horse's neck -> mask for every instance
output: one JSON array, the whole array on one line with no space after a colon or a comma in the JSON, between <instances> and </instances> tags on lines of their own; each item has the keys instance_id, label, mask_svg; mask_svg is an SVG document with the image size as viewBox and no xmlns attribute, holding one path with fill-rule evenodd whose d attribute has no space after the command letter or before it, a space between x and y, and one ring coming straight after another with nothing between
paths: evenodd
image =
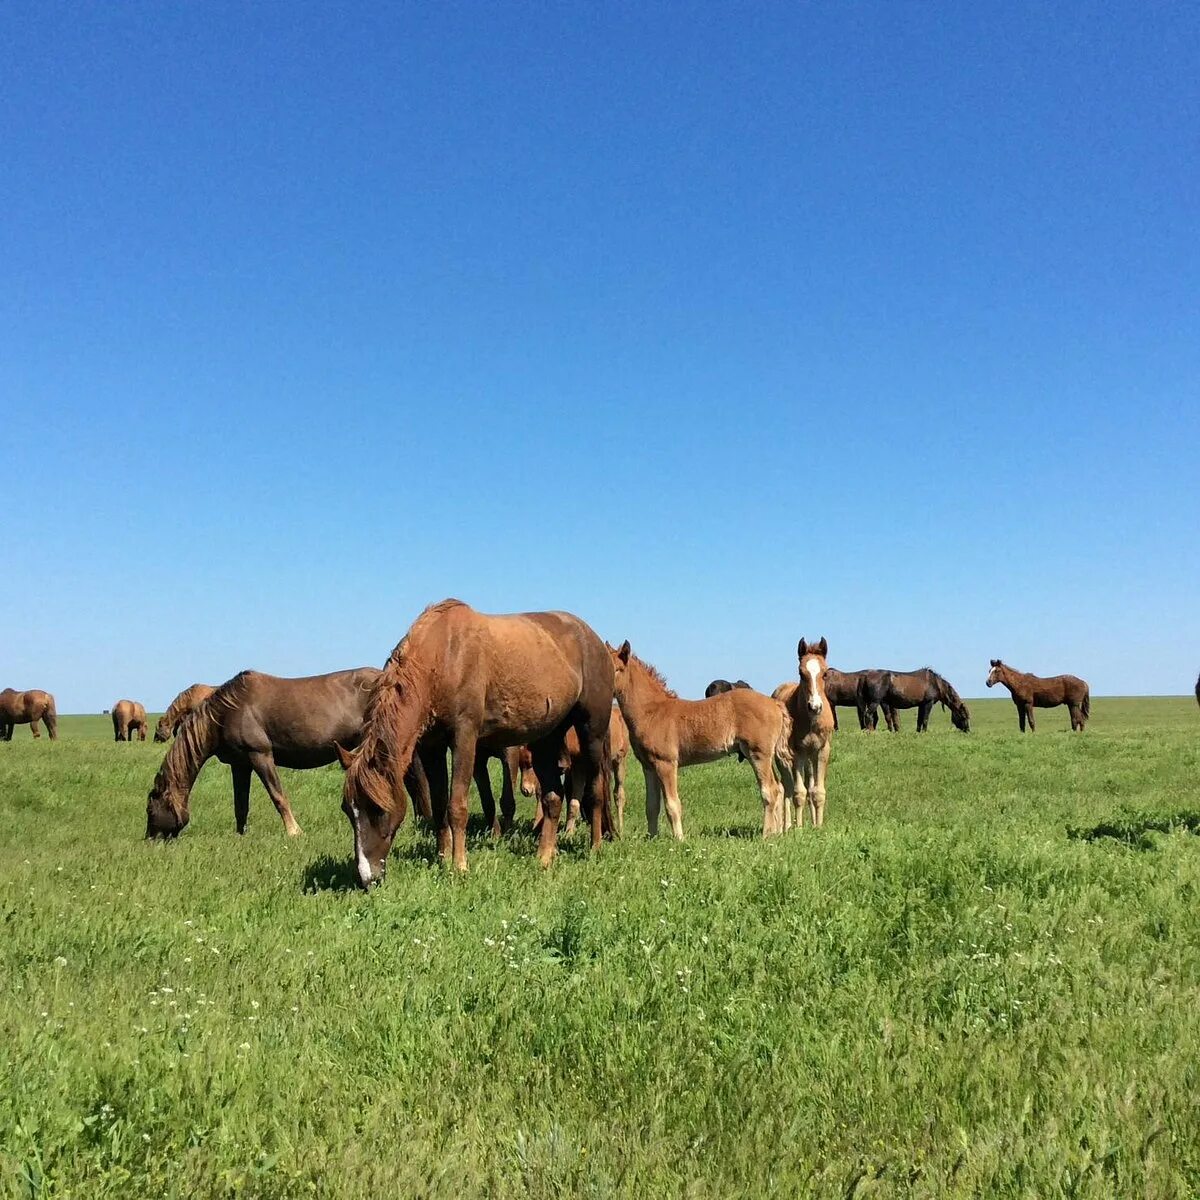
<instances>
[{"instance_id":1,"label":"horse's neck","mask_svg":"<svg viewBox=\"0 0 1200 1200\"><path fill-rule=\"evenodd\" d=\"M166 755L158 776L168 775L167 781L172 787L190 790L204 765L217 749L220 735L220 728L216 721L210 718L201 722L194 722L186 728L181 728Z\"/></svg>"},{"instance_id":2,"label":"horse's neck","mask_svg":"<svg viewBox=\"0 0 1200 1200\"><path fill-rule=\"evenodd\" d=\"M636 673L631 671L622 706L623 714L631 725L637 723L655 703L670 699L667 692L647 671L638 669Z\"/></svg>"}]
</instances>

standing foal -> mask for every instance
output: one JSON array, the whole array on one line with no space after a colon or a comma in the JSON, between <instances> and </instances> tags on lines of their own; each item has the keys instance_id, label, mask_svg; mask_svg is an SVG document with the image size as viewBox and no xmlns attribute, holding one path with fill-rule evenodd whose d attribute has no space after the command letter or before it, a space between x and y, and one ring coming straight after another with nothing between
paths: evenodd
<instances>
[{"instance_id":1,"label":"standing foal","mask_svg":"<svg viewBox=\"0 0 1200 1200\"><path fill-rule=\"evenodd\" d=\"M826 794L825 781L834 724L833 712L825 691L825 675L827 671L827 640L823 637L820 642L811 645L803 638L798 644L799 682L781 684L772 695L784 704L791 718L790 748L793 762L789 764L781 760L776 763L782 777L786 798L794 804L797 827L803 827L804 804L806 799L814 828L823 825ZM784 829L790 829L792 817L791 807L785 800ZM804 785L803 794L797 786L797 774Z\"/></svg>"}]
</instances>

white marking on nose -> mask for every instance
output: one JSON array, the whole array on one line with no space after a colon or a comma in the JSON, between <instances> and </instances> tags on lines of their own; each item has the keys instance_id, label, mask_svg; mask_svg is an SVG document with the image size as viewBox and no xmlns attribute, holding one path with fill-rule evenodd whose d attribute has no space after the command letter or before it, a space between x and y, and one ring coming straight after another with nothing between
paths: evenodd
<instances>
[{"instance_id":1,"label":"white marking on nose","mask_svg":"<svg viewBox=\"0 0 1200 1200\"><path fill-rule=\"evenodd\" d=\"M368 859L362 847L359 831L359 817L357 808L352 808L356 862L359 878L364 887L369 886L372 881L372 870Z\"/></svg>"},{"instance_id":2,"label":"white marking on nose","mask_svg":"<svg viewBox=\"0 0 1200 1200\"><path fill-rule=\"evenodd\" d=\"M809 658L805 664L805 668L810 677L811 683L811 690L808 699L808 708L814 712L820 712L823 706L819 688L818 676L821 666L816 658Z\"/></svg>"}]
</instances>

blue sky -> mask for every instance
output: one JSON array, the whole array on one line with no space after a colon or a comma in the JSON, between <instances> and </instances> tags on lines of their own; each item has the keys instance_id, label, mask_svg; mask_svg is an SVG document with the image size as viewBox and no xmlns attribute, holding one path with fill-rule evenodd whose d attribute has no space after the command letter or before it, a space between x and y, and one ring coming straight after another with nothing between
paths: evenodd
<instances>
[{"instance_id":1,"label":"blue sky","mask_svg":"<svg viewBox=\"0 0 1200 1200\"><path fill-rule=\"evenodd\" d=\"M726 674L769 688L794 673L797 637L827 635L836 665L937 666L967 695L978 695L992 655L1041 673L1081 673L1098 693L1183 693L1200 668L1200 404L1200 15L1194 6L970 4L589 5L13 4L0 10L0 468L8 493L0 546L0 684L55 690L62 711L99 710L125 694L158 708L193 679L217 682L245 666L294 675L382 661L424 604L454 594L489 612L566 607L659 665L685 695Z\"/></svg>"}]
</instances>

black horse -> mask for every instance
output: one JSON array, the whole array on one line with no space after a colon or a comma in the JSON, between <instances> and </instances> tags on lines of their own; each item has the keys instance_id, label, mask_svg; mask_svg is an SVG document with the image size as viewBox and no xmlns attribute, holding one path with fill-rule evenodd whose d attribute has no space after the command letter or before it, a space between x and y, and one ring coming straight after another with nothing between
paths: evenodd
<instances>
[{"instance_id":1,"label":"black horse","mask_svg":"<svg viewBox=\"0 0 1200 1200\"><path fill-rule=\"evenodd\" d=\"M917 732L928 730L929 717L935 704L940 703L949 710L954 727L963 732L970 731L970 715L966 704L945 678L928 667L912 672L899 672L876 670L863 672L858 684L858 705L860 724L865 728L877 728L879 711L882 707L888 730L899 732L897 708L917 708Z\"/></svg>"},{"instance_id":2,"label":"black horse","mask_svg":"<svg viewBox=\"0 0 1200 1200\"><path fill-rule=\"evenodd\" d=\"M723 679L714 679L707 687L705 691L705 699L710 698L716 695L728 692L738 688L745 689L751 689L751 685L743 680L733 682Z\"/></svg>"},{"instance_id":3,"label":"black horse","mask_svg":"<svg viewBox=\"0 0 1200 1200\"><path fill-rule=\"evenodd\" d=\"M863 671L845 672L830 667L826 672L824 680L826 696L833 712L835 730L839 728L837 710L839 706L858 709L858 689L860 680L867 672ZM860 712L859 728L865 730L873 727L865 724Z\"/></svg>"}]
</instances>

